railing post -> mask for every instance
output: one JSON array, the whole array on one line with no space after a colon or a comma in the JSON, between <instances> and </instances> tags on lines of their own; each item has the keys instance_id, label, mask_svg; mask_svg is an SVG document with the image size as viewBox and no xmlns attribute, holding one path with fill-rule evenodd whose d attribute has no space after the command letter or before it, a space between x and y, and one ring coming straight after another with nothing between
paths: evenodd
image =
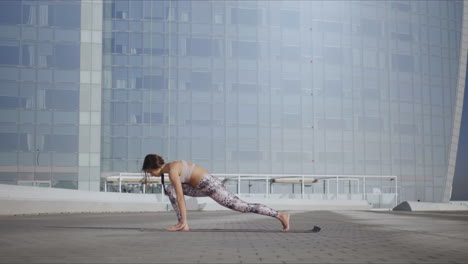
<instances>
[{"instance_id":1,"label":"railing post","mask_svg":"<svg viewBox=\"0 0 468 264\"><path fill-rule=\"evenodd\" d=\"M269 178L267 174L266 179L266 198L269 198Z\"/></svg>"},{"instance_id":2,"label":"railing post","mask_svg":"<svg viewBox=\"0 0 468 264\"><path fill-rule=\"evenodd\" d=\"M357 186L357 192L359 195L360 191L360 185L359 178L357 178L358 181Z\"/></svg>"},{"instance_id":3,"label":"railing post","mask_svg":"<svg viewBox=\"0 0 468 264\"><path fill-rule=\"evenodd\" d=\"M104 183L104 189L106 193L107 191L107 178Z\"/></svg>"},{"instance_id":4,"label":"railing post","mask_svg":"<svg viewBox=\"0 0 468 264\"><path fill-rule=\"evenodd\" d=\"M338 200L339 187L339 183L338 174L336 177L336 200Z\"/></svg>"},{"instance_id":5,"label":"railing post","mask_svg":"<svg viewBox=\"0 0 468 264\"><path fill-rule=\"evenodd\" d=\"M395 206L399 205L398 204L398 178L399 177L395 176Z\"/></svg>"},{"instance_id":6,"label":"railing post","mask_svg":"<svg viewBox=\"0 0 468 264\"><path fill-rule=\"evenodd\" d=\"M238 188L237 193L239 197L240 195L240 187L241 181L240 174L238 174Z\"/></svg>"},{"instance_id":7,"label":"railing post","mask_svg":"<svg viewBox=\"0 0 468 264\"><path fill-rule=\"evenodd\" d=\"M330 190L330 179L326 179L327 185L327 200L329 200Z\"/></svg>"},{"instance_id":8,"label":"railing post","mask_svg":"<svg viewBox=\"0 0 468 264\"><path fill-rule=\"evenodd\" d=\"M323 195L327 194L326 193L326 179L324 179L323 182Z\"/></svg>"},{"instance_id":9,"label":"railing post","mask_svg":"<svg viewBox=\"0 0 468 264\"><path fill-rule=\"evenodd\" d=\"M350 178L349 183L349 191L350 199L351 201L351 196L352 192L351 183L352 183Z\"/></svg>"},{"instance_id":10,"label":"railing post","mask_svg":"<svg viewBox=\"0 0 468 264\"><path fill-rule=\"evenodd\" d=\"M364 175L363 180L363 200L367 200L366 193L366 178Z\"/></svg>"},{"instance_id":11,"label":"railing post","mask_svg":"<svg viewBox=\"0 0 468 264\"><path fill-rule=\"evenodd\" d=\"M119 178L119 193L121 193L122 182L122 178L120 176Z\"/></svg>"},{"instance_id":12,"label":"railing post","mask_svg":"<svg viewBox=\"0 0 468 264\"><path fill-rule=\"evenodd\" d=\"M304 179L304 175L302 175L301 188L302 195L302 199L306 198L305 197L305 192L304 188L305 190Z\"/></svg>"}]
</instances>

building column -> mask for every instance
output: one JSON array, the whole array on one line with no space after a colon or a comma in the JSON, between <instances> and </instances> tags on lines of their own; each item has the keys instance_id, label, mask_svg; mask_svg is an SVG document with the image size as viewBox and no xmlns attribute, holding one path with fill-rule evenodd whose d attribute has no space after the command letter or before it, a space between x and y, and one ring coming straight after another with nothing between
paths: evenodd
<instances>
[{"instance_id":1,"label":"building column","mask_svg":"<svg viewBox=\"0 0 468 264\"><path fill-rule=\"evenodd\" d=\"M103 13L103 0L81 0L81 35L80 58L80 78L79 135L79 164L78 189L82 190L99 191L100 187L101 159L101 104L102 82L102 55Z\"/></svg>"},{"instance_id":2,"label":"building column","mask_svg":"<svg viewBox=\"0 0 468 264\"><path fill-rule=\"evenodd\" d=\"M448 160L448 167L445 187L442 199L443 202L449 202L452 194L452 188L458 149L460 128L461 128L461 119L463 107L463 102L467 70L468 50L468 3L463 1L463 11L462 26L460 44L460 50L458 74L455 105L454 106L454 115L452 129L451 143L449 147Z\"/></svg>"}]
</instances>

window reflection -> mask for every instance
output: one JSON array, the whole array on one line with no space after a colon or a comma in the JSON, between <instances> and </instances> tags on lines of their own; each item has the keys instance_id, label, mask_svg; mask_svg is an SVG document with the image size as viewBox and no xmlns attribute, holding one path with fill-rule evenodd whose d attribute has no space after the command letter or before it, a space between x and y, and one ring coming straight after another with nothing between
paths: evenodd
<instances>
[{"instance_id":1,"label":"window reflection","mask_svg":"<svg viewBox=\"0 0 468 264\"><path fill-rule=\"evenodd\" d=\"M232 8L231 11L231 23L233 24L254 25L258 25L261 23L262 19L262 15L261 10L252 9L236 8Z\"/></svg>"},{"instance_id":2,"label":"window reflection","mask_svg":"<svg viewBox=\"0 0 468 264\"><path fill-rule=\"evenodd\" d=\"M14 41L0 40L0 64L14 65L18 65L19 63L19 43L18 41Z\"/></svg>"},{"instance_id":3,"label":"window reflection","mask_svg":"<svg viewBox=\"0 0 468 264\"><path fill-rule=\"evenodd\" d=\"M21 22L21 1L0 1L0 24L20 24Z\"/></svg>"},{"instance_id":4,"label":"window reflection","mask_svg":"<svg viewBox=\"0 0 468 264\"><path fill-rule=\"evenodd\" d=\"M72 152L78 152L78 136L72 135L45 135L44 138L44 151L48 151L65 152L69 153Z\"/></svg>"}]
</instances>

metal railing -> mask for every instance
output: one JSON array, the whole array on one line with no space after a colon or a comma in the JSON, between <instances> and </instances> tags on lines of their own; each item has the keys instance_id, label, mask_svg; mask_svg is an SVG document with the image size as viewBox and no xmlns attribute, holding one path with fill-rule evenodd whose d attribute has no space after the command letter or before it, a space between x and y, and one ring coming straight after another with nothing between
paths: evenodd
<instances>
[{"instance_id":1,"label":"metal railing","mask_svg":"<svg viewBox=\"0 0 468 264\"><path fill-rule=\"evenodd\" d=\"M331 200L367 200L375 208L392 208L398 204L398 177L391 175L387 176L377 175L312 175L290 174L211 174L221 179L229 190L241 197L246 197L288 199ZM141 173L121 173L117 176L113 176L107 177L104 186L104 191L146 193L147 186L141 183L144 175ZM150 187L150 193L161 193L161 200L165 200L159 177L152 177L148 180ZM300 193L296 192L296 186L300 186ZM167 175L165 175L166 183L170 182Z\"/></svg>"}]
</instances>

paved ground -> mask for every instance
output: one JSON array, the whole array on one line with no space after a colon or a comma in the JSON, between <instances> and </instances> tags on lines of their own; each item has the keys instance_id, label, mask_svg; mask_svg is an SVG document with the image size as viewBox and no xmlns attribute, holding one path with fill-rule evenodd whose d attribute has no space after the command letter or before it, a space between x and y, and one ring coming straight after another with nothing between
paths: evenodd
<instances>
[{"instance_id":1,"label":"paved ground","mask_svg":"<svg viewBox=\"0 0 468 264\"><path fill-rule=\"evenodd\" d=\"M468 263L468 213L404 213L348 211L344 212L319 211L315 212L293 212L291 219L293 233L278 232L281 226L275 219L256 215L224 211L222 212L189 212L189 223L194 232L167 232L162 229L174 223L175 217L172 212L162 213L75 214L0 217L0 263ZM315 225L321 226L322 231L318 233L305 232Z\"/></svg>"}]
</instances>

